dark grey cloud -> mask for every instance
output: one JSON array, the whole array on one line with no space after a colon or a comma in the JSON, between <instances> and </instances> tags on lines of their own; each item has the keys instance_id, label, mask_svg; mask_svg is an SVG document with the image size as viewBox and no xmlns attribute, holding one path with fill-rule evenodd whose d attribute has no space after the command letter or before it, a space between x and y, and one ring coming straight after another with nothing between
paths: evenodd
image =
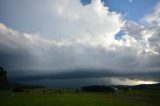
<instances>
[{"instance_id":1,"label":"dark grey cloud","mask_svg":"<svg viewBox=\"0 0 160 106\"><path fill-rule=\"evenodd\" d=\"M124 77L132 79L132 78L135 79L141 79L142 77L142 81L144 79L149 79L147 80L154 79L157 81L160 81L159 79L160 73L158 69L158 71L150 72L151 71L147 72L137 72L133 73L125 72L115 72L112 70L108 70L96 69L98 70L92 69L78 69L76 70L64 70L67 72L56 73L58 74L52 73L48 74L36 75L26 75L22 76L16 75L11 75L8 77L14 81L15 80L20 81L18 80L25 81L32 80L49 79L70 79L87 78L93 78L110 77Z\"/></svg>"},{"instance_id":2,"label":"dark grey cloud","mask_svg":"<svg viewBox=\"0 0 160 106\"><path fill-rule=\"evenodd\" d=\"M17 82L29 84L42 84L51 87L63 87L67 88L78 87L89 85L96 85L94 84L101 85L107 85L116 84L114 85L121 84L126 84L126 83L130 85L139 84L137 83L135 82L142 81L147 81L160 82L160 73L159 71L155 72L151 72L143 73L144 72L138 73L115 73L111 71L105 70L95 70L91 72L89 69L81 69L83 70L78 70L70 72L71 71L55 74L36 75L24 76L9 76L9 80L10 80L13 82ZM138 83L140 84L142 83Z\"/></svg>"}]
</instances>

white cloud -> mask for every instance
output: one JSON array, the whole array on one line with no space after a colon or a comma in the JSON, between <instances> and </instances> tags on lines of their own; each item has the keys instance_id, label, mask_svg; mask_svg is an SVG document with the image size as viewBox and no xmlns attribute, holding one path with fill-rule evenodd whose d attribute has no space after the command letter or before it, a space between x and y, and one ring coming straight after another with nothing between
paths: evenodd
<instances>
[{"instance_id":1,"label":"white cloud","mask_svg":"<svg viewBox=\"0 0 160 106\"><path fill-rule=\"evenodd\" d=\"M60 1L62 0L58 0L51 6L53 7L54 17L57 17L56 23L55 23L57 27L55 31L55 32L58 30L64 30L57 33L63 37L66 37L64 36L70 37L85 36L89 35L90 36L107 36L114 37L115 34L118 33L122 26L123 26L124 22L123 22L121 14L119 14L115 12L110 12L108 9L108 7L105 7L101 1L102 0L93 0L92 3L85 6L82 5L79 0L72 1L68 0L64 2Z\"/></svg>"},{"instance_id":2,"label":"white cloud","mask_svg":"<svg viewBox=\"0 0 160 106\"><path fill-rule=\"evenodd\" d=\"M147 15L145 15L147 16L143 19L150 24L155 25L156 25L160 26L160 1L156 6L153 12Z\"/></svg>"},{"instance_id":3,"label":"white cloud","mask_svg":"<svg viewBox=\"0 0 160 106\"><path fill-rule=\"evenodd\" d=\"M109 11L108 7L105 7L101 1L102 0L93 0L90 4L83 6L80 0L48 0L44 1L44 0L35 1L31 0L27 0L27 1L23 0L23 4L18 0L14 0L16 1L6 1L4 8L3 6L4 12L1 14L3 15L10 18L12 20L14 20L14 22L11 21L9 24L11 24L13 29L17 29L22 32L31 32L29 33L36 32L40 33L46 38L53 39L70 38L68 37L73 38L79 36L83 36L90 35L94 36L109 35L112 37L118 32L123 25L124 24L123 20L123 16L119 13L113 11L113 12ZM5 13L7 14L2 14Z\"/></svg>"}]
</instances>

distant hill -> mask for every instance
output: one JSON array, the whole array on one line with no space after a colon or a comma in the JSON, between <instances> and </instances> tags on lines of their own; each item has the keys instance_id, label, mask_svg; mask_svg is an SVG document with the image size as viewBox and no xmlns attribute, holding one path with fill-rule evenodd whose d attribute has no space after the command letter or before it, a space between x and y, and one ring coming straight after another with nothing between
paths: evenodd
<instances>
[{"instance_id":1,"label":"distant hill","mask_svg":"<svg viewBox=\"0 0 160 106\"><path fill-rule=\"evenodd\" d=\"M160 83L155 83L157 84L143 84L131 86L126 85L128 86L124 85L112 85L108 86L102 85L97 85L85 86L81 87L82 92L83 91L90 92L109 92L114 90L115 88L127 91L127 90L131 90L131 89L135 90L139 90L152 89L160 89Z\"/></svg>"},{"instance_id":2,"label":"distant hill","mask_svg":"<svg viewBox=\"0 0 160 106\"><path fill-rule=\"evenodd\" d=\"M160 89L160 83L155 83L157 84L142 84L133 86L129 86L133 89Z\"/></svg>"},{"instance_id":3,"label":"distant hill","mask_svg":"<svg viewBox=\"0 0 160 106\"><path fill-rule=\"evenodd\" d=\"M26 89L32 89L43 88L47 88L45 86L39 85L29 85L16 83L12 83L11 85L10 83L10 88L14 88L19 87Z\"/></svg>"}]
</instances>

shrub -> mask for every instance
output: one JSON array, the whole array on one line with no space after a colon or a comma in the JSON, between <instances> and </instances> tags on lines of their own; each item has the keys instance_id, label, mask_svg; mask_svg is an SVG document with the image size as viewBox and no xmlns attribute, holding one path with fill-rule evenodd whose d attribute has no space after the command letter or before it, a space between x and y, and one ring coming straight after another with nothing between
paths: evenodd
<instances>
[{"instance_id":1,"label":"shrub","mask_svg":"<svg viewBox=\"0 0 160 106\"><path fill-rule=\"evenodd\" d=\"M44 90L41 91L44 93L46 93L46 91Z\"/></svg>"},{"instance_id":2,"label":"shrub","mask_svg":"<svg viewBox=\"0 0 160 106\"><path fill-rule=\"evenodd\" d=\"M13 92L24 92L25 89L22 87L17 87L13 89Z\"/></svg>"}]
</instances>

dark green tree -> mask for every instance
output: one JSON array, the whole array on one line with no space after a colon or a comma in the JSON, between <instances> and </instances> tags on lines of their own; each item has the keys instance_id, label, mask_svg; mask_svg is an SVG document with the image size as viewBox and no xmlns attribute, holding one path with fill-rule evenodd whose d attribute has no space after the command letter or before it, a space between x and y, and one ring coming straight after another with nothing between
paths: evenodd
<instances>
[{"instance_id":1,"label":"dark green tree","mask_svg":"<svg viewBox=\"0 0 160 106\"><path fill-rule=\"evenodd\" d=\"M5 86L7 86L8 83L7 78L7 71L3 69L5 68L1 67L0 68L0 86L1 88Z\"/></svg>"}]
</instances>

